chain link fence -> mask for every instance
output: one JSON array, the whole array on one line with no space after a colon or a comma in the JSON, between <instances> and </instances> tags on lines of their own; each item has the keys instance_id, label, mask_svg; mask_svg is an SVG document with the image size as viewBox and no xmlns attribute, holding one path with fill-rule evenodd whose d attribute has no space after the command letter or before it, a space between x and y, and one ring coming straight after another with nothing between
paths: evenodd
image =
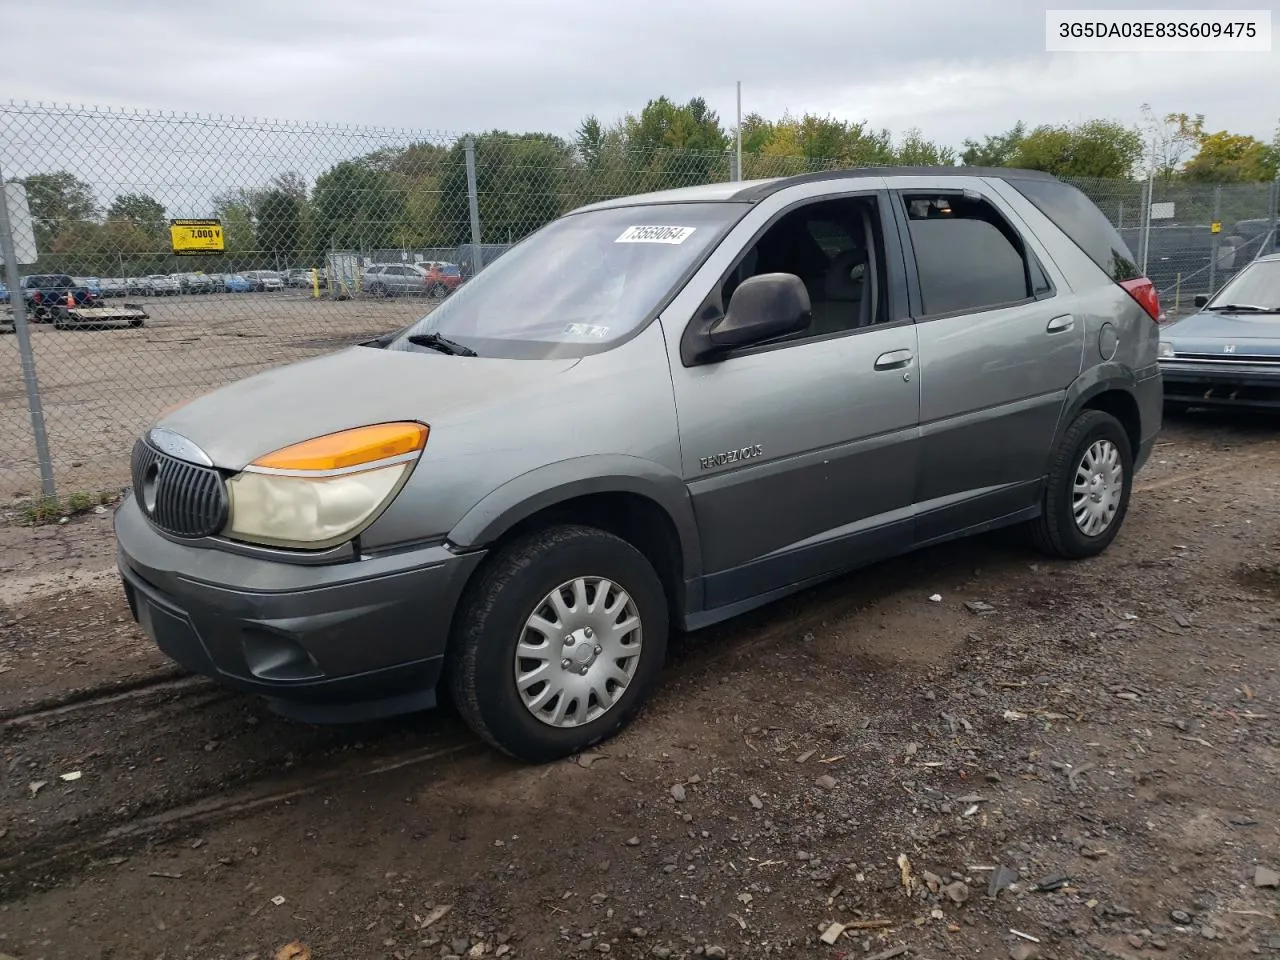
<instances>
[{"instance_id":1,"label":"chain link fence","mask_svg":"<svg viewBox=\"0 0 1280 960\"><path fill-rule=\"evenodd\" d=\"M11 197L12 237L34 241L35 257L14 254L26 290L4 290L0 299L24 303L29 322L0 340L0 494L14 496L111 490L127 480L128 452L135 436L166 409L234 380L379 335L415 321L518 240L575 206L615 196L733 179L735 155L647 148L606 138L588 147L547 135L465 137L433 132L11 103L0 105L0 180L24 184L27 210ZM1276 202L1273 185L1199 186L1092 180L1078 184L1120 228L1172 308L1216 287L1261 249ZM173 253L171 220L218 220L226 247L220 255ZM775 177L836 168L833 160L745 154L740 179ZM0 330L14 330L12 308L0 317Z\"/></svg>"}]
</instances>

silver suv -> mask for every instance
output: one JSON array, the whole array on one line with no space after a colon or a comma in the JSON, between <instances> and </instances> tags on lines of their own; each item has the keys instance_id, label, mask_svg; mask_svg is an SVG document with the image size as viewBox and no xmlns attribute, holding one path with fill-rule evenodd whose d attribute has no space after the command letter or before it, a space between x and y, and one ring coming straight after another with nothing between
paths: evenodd
<instances>
[{"instance_id":1,"label":"silver suv","mask_svg":"<svg viewBox=\"0 0 1280 960\"><path fill-rule=\"evenodd\" d=\"M164 651L190 669L271 699L282 711L310 721L343 721L431 707L444 689L476 731L493 745L531 762L568 755L610 736L634 716L659 675L670 631L702 628L884 557L996 527L1023 524L1038 548L1057 558L1086 558L1106 549L1124 522L1135 472L1149 456L1161 419L1157 297L1115 229L1077 189L1037 172L953 168L861 170L691 188L596 203L558 219L517 245L419 322L384 338L233 383L165 415L133 449L133 495L115 513L120 569L134 615Z\"/></svg>"},{"instance_id":2,"label":"silver suv","mask_svg":"<svg viewBox=\"0 0 1280 960\"><path fill-rule=\"evenodd\" d=\"M416 264L375 264L363 270L362 279L364 290L372 296L417 295L424 296L428 294L427 272L423 267Z\"/></svg>"}]
</instances>

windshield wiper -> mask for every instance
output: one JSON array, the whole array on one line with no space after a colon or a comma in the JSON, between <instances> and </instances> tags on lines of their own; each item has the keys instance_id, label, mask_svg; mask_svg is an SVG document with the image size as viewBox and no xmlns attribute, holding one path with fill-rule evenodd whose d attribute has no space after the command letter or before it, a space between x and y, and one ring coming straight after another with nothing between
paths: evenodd
<instances>
[{"instance_id":1,"label":"windshield wiper","mask_svg":"<svg viewBox=\"0 0 1280 960\"><path fill-rule=\"evenodd\" d=\"M1227 304L1223 305L1214 305L1206 308L1213 311L1241 312L1256 313L1280 313L1280 307L1270 307L1248 304Z\"/></svg>"},{"instance_id":2,"label":"windshield wiper","mask_svg":"<svg viewBox=\"0 0 1280 960\"><path fill-rule=\"evenodd\" d=\"M422 333L411 335L406 338L407 342L419 346L427 347L449 355L468 357L477 357L478 355L473 349L443 337L437 333Z\"/></svg>"}]
</instances>

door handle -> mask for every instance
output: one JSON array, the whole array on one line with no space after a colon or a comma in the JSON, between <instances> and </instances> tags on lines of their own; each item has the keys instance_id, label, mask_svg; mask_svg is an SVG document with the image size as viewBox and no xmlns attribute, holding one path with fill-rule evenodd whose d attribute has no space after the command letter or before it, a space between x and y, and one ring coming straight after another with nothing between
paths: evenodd
<instances>
[{"instance_id":1,"label":"door handle","mask_svg":"<svg viewBox=\"0 0 1280 960\"><path fill-rule=\"evenodd\" d=\"M890 370L905 367L913 360L913 353L908 348L882 353L876 360L874 366L875 370Z\"/></svg>"},{"instance_id":2,"label":"door handle","mask_svg":"<svg viewBox=\"0 0 1280 960\"><path fill-rule=\"evenodd\" d=\"M1068 331L1072 329L1074 325L1074 317L1070 315L1063 315L1050 320L1046 328L1048 333L1055 333Z\"/></svg>"}]
</instances>

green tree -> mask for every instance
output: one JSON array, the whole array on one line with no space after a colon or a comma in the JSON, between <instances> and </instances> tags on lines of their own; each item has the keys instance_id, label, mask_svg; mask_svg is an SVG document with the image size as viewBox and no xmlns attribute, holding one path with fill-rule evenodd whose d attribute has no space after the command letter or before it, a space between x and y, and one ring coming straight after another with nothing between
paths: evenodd
<instances>
[{"instance_id":1,"label":"green tree","mask_svg":"<svg viewBox=\"0 0 1280 960\"><path fill-rule=\"evenodd\" d=\"M1041 125L1033 129L1020 141L1009 165L1027 169L1042 170L1060 177L1114 179L1130 178L1144 155L1143 139L1138 131L1109 120L1091 120L1072 126Z\"/></svg>"},{"instance_id":2,"label":"green tree","mask_svg":"<svg viewBox=\"0 0 1280 960\"><path fill-rule=\"evenodd\" d=\"M1013 127L1003 133L985 136L981 142L967 138L963 143L964 149L960 157L962 165L969 166L1002 167L1011 165L1027 132L1026 125L1023 121L1018 121Z\"/></svg>"},{"instance_id":3,"label":"green tree","mask_svg":"<svg viewBox=\"0 0 1280 960\"><path fill-rule=\"evenodd\" d=\"M166 252L169 248L168 225L165 206L148 194L118 194L107 210L103 236L106 244L120 256L135 256L145 253Z\"/></svg>"},{"instance_id":4,"label":"green tree","mask_svg":"<svg viewBox=\"0 0 1280 960\"><path fill-rule=\"evenodd\" d=\"M1273 150L1267 144L1249 135L1233 134L1225 130L1201 135L1197 154L1186 163L1183 172L1186 179L1194 182L1227 183L1265 182L1274 178L1276 169Z\"/></svg>"},{"instance_id":5,"label":"green tree","mask_svg":"<svg viewBox=\"0 0 1280 960\"><path fill-rule=\"evenodd\" d=\"M495 130L474 138L477 197L484 242L504 243L517 241L561 214L565 205L565 190L568 174L574 162L573 147L561 138L541 133L514 134ZM471 240L464 143L460 140L454 147L456 159L447 164L440 188L440 227L448 244L467 243Z\"/></svg>"},{"instance_id":6,"label":"green tree","mask_svg":"<svg viewBox=\"0 0 1280 960\"><path fill-rule=\"evenodd\" d=\"M255 212L256 196L250 191L239 188L214 197L213 208L214 216L221 221L224 235L224 267L232 271L259 267L261 258L257 245L255 231Z\"/></svg>"},{"instance_id":7,"label":"green tree","mask_svg":"<svg viewBox=\"0 0 1280 960\"><path fill-rule=\"evenodd\" d=\"M641 181L637 186L641 189L656 189L699 184L727 178L729 137L724 130L716 113L709 108L704 99L696 97L679 106L664 95L648 102L639 115L629 115L621 122L621 132Z\"/></svg>"},{"instance_id":8,"label":"green tree","mask_svg":"<svg viewBox=\"0 0 1280 960\"><path fill-rule=\"evenodd\" d=\"M926 139L918 129L913 128L908 130L894 149L893 161L895 165L908 166L954 166L957 158L955 150Z\"/></svg>"},{"instance_id":9,"label":"green tree","mask_svg":"<svg viewBox=\"0 0 1280 960\"><path fill-rule=\"evenodd\" d=\"M295 193L286 191L278 186L263 193L257 200L256 234L261 251L268 255L273 265L277 263L282 267L296 265L305 246L306 228L304 217L304 204Z\"/></svg>"},{"instance_id":10,"label":"green tree","mask_svg":"<svg viewBox=\"0 0 1280 960\"><path fill-rule=\"evenodd\" d=\"M371 250L390 246L405 224L407 214L406 191L396 186L393 175L387 169L379 169L365 158L340 162L317 178L313 196L315 227L313 242L318 252L337 249Z\"/></svg>"},{"instance_id":11,"label":"green tree","mask_svg":"<svg viewBox=\"0 0 1280 960\"><path fill-rule=\"evenodd\" d=\"M38 248L41 252L52 251L55 245L54 241L63 233L84 234L83 225L95 223L99 212L92 186L66 170L51 173L30 175L21 181L25 187Z\"/></svg>"}]
</instances>

